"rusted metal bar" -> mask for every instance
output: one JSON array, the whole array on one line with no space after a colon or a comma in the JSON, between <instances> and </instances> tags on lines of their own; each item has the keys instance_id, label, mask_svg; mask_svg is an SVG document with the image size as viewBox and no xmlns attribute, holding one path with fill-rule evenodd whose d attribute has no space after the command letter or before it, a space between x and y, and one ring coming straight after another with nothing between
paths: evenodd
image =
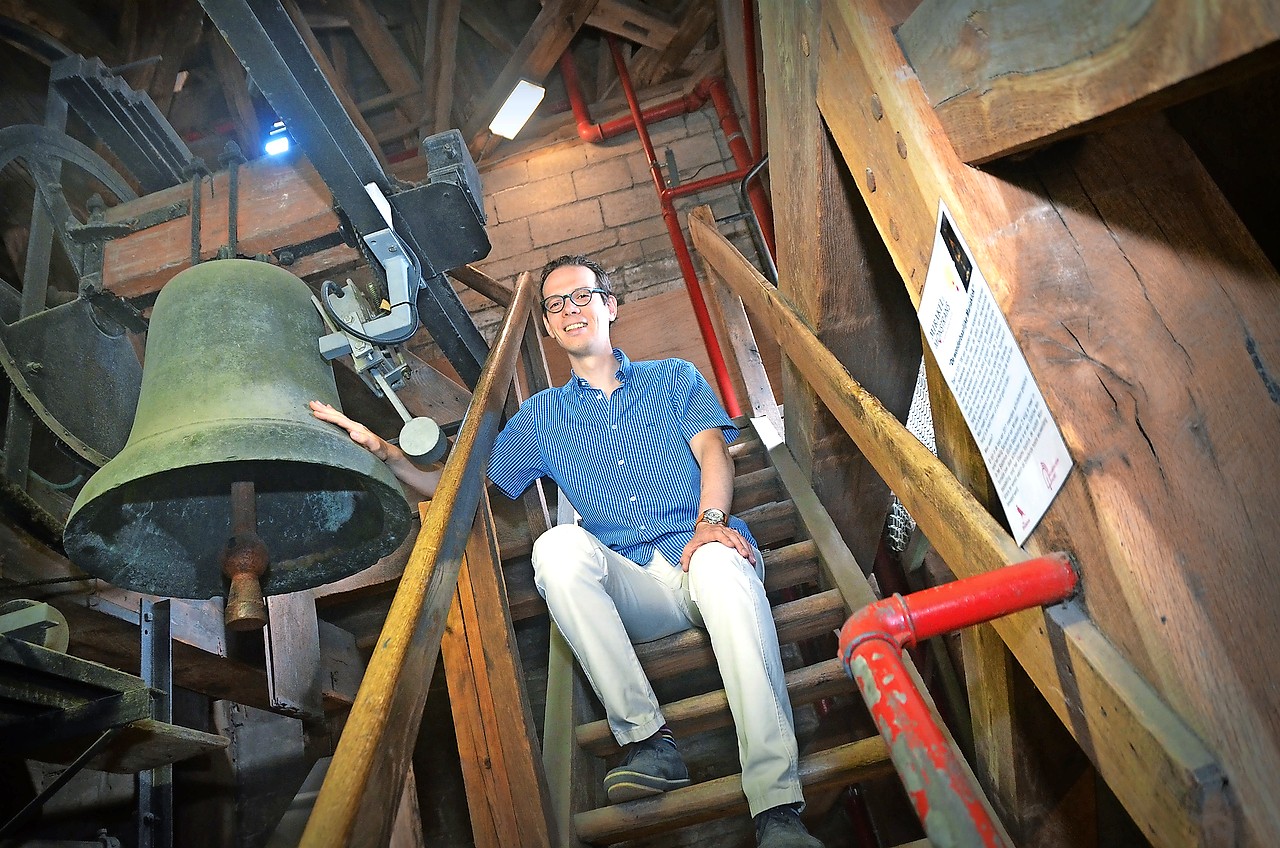
<instances>
[{"instance_id":1,"label":"rusted metal bar","mask_svg":"<svg viewBox=\"0 0 1280 848\"><path fill-rule=\"evenodd\" d=\"M839 656L856 683L884 740L927 835L938 844L1008 846L1001 829L991 816L982 791L963 766L963 758L932 715L903 664L901 651L928 638L1025 609L1065 600L1076 590L1077 576L1066 554L1055 553L904 596L897 594L867 606L849 618L840 632Z\"/></svg>"}]
</instances>

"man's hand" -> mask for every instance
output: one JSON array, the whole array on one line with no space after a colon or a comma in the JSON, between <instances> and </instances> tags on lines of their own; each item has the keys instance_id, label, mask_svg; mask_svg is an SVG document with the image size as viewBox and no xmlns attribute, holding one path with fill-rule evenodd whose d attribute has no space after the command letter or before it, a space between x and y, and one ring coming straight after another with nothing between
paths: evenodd
<instances>
[{"instance_id":1,"label":"man's hand","mask_svg":"<svg viewBox=\"0 0 1280 848\"><path fill-rule=\"evenodd\" d=\"M355 421L328 404L313 400L309 404L313 417L336 425L347 431L352 441L368 450L379 460L387 461L390 457L390 444L374 433L362 423Z\"/></svg>"},{"instance_id":2,"label":"man's hand","mask_svg":"<svg viewBox=\"0 0 1280 848\"><path fill-rule=\"evenodd\" d=\"M730 526L699 522L695 528L694 535L682 552L680 566L683 571L688 571L692 555L702 545L712 542L719 542L732 548L754 565L755 561L755 553L751 545L747 543L744 537Z\"/></svg>"}]
</instances>

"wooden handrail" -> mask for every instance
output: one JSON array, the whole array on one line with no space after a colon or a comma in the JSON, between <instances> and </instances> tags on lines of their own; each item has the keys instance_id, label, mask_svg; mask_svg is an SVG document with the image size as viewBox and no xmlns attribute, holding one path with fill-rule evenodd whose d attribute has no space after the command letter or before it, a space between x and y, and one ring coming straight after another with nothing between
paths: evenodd
<instances>
[{"instance_id":1,"label":"wooden handrail","mask_svg":"<svg viewBox=\"0 0 1280 848\"><path fill-rule=\"evenodd\" d=\"M537 292L536 278L527 273L521 276L498 338L484 366L471 403L393 601L300 845L305 847L361 845L380 846L387 844L396 805L412 753L420 718L439 653L441 637L456 588L461 559L485 484L487 462L499 429L502 407L512 382L520 346Z\"/></svg>"},{"instance_id":2,"label":"wooden handrail","mask_svg":"<svg viewBox=\"0 0 1280 848\"><path fill-rule=\"evenodd\" d=\"M1223 774L1213 754L1088 617L1080 600L1042 611L1031 610L998 619L992 624L1049 704L1135 818L1156 829L1179 834L1167 844L1207 844L1202 832L1214 827L1214 816L1227 807ZM784 297L718 232L709 207L699 207L688 216L692 239L702 257L755 315L767 321L780 347L910 513L933 546L958 576L971 576L1031 558L958 481L951 471L855 380L805 324ZM1146 786L1126 778L1136 773L1161 776Z\"/></svg>"}]
</instances>

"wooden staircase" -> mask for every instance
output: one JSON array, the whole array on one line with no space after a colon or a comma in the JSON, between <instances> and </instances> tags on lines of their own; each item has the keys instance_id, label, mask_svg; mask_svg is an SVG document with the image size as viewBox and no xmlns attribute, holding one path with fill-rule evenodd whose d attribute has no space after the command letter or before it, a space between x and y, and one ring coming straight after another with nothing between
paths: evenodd
<instances>
[{"instance_id":1,"label":"wooden staircase","mask_svg":"<svg viewBox=\"0 0 1280 848\"><path fill-rule=\"evenodd\" d=\"M696 628L635 646L638 658L663 703L663 712L688 761L695 784L660 796L606 806L597 781L604 768L578 768L579 781L596 781L595 786L581 786L552 770L576 757L607 758L610 765L620 752L603 718L576 723L571 734L554 733L554 699L548 694L547 745L557 738L574 747L568 753L544 750L553 801L560 786L568 797L587 800L560 822L560 846L601 845L659 837L652 845L694 844L702 841L696 826L732 833L737 829L722 819L737 818L744 838L749 832L748 811L731 734L732 720L706 632ZM850 614L849 604L830 578L830 564L824 561L807 525L822 523L826 513L802 514L750 421L741 420L743 435L731 448L736 467L734 511L750 525L764 556L765 578L786 666L786 683L798 724L817 725L811 706L822 699L835 699L843 708L861 711L861 701L835 654L833 634ZM893 772L886 747L878 735L855 739L848 732L852 715L834 717L847 729L809 746L804 731L797 731L802 753L800 770L812 818L822 817L839 793L824 792ZM846 548L838 553L848 557L835 567L860 573ZM553 666L549 690L572 684L557 675ZM789 460L782 445L772 453ZM816 502L810 491L806 511ZM703 738L717 736L719 741L705 744ZM698 760L711 752L715 762Z\"/></svg>"}]
</instances>

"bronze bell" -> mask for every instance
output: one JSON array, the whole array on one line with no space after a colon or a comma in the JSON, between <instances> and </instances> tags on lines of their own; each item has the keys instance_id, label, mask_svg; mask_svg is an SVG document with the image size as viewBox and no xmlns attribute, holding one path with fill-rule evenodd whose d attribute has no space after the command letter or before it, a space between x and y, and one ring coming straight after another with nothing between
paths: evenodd
<instances>
[{"instance_id":1,"label":"bronze bell","mask_svg":"<svg viewBox=\"0 0 1280 848\"><path fill-rule=\"evenodd\" d=\"M410 526L410 508L388 468L336 427L312 418L307 403L313 399L339 406L335 377L316 346L324 328L307 286L290 272L262 262L229 259L206 262L177 274L162 290L152 312L137 412L126 447L88 480L74 504L63 538L69 559L87 572L117 586L163 596L204 599L231 591L227 609L228 626L240 629L259 625L266 619L260 595L289 593L334 581L365 568L400 545Z\"/></svg>"}]
</instances>

